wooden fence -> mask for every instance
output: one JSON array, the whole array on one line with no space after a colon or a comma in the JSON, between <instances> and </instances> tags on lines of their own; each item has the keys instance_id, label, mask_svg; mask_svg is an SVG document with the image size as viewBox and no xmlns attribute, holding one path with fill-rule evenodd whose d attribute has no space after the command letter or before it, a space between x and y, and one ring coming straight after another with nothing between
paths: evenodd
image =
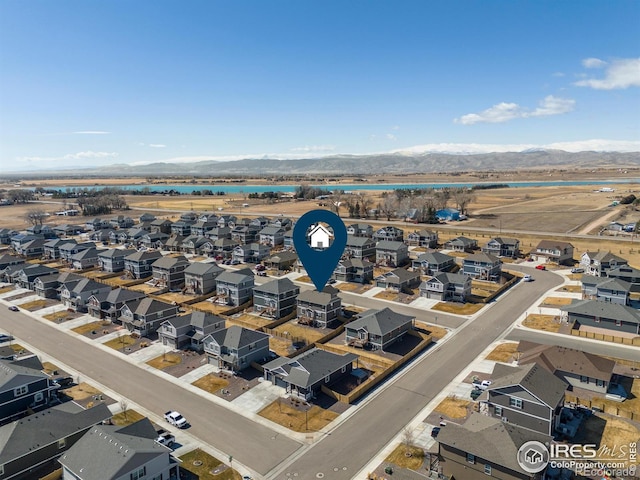
<instances>
[{"instance_id":1,"label":"wooden fence","mask_svg":"<svg viewBox=\"0 0 640 480\"><path fill-rule=\"evenodd\" d=\"M640 420L640 412L635 412L626 408L624 403L614 404L601 398L581 398L568 392L565 395L565 403L573 404L591 409L595 409L604 412L604 413L614 415L632 420Z\"/></svg>"},{"instance_id":2,"label":"wooden fence","mask_svg":"<svg viewBox=\"0 0 640 480\"><path fill-rule=\"evenodd\" d=\"M518 281L519 277L511 273L508 273L513 277L504 284L496 291L487 297L483 298L483 299L480 303L486 304L492 301L498 296L508 289L515 283Z\"/></svg>"},{"instance_id":3,"label":"wooden fence","mask_svg":"<svg viewBox=\"0 0 640 480\"><path fill-rule=\"evenodd\" d=\"M614 343L622 344L625 345L640 346L640 337L635 337L631 338L625 337L621 337L613 335L607 335L600 333L579 330L577 329L571 329L571 335L576 336L593 339Z\"/></svg>"}]
</instances>

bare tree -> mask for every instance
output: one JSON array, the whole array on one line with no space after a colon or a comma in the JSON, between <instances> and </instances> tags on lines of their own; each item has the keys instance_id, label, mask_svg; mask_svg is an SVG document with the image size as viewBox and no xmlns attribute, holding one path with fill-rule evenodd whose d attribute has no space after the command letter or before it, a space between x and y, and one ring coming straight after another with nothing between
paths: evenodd
<instances>
[{"instance_id":1,"label":"bare tree","mask_svg":"<svg viewBox=\"0 0 640 480\"><path fill-rule=\"evenodd\" d=\"M345 204L345 200L344 193L342 190L335 190L332 195L332 207L337 216L340 216L340 207L344 205Z\"/></svg>"},{"instance_id":2,"label":"bare tree","mask_svg":"<svg viewBox=\"0 0 640 480\"><path fill-rule=\"evenodd\" d=\"M435 207L438 211L446 208L450 198L451 193L449 188L443 188L435 191L434 194Z\"/></svg>"},{"instance_id":3,"label":"bare tree","mask_svg":"<svg viewBox=\"0 0 640 480\"><path fill-rule=\"evenodd\" d=\"M373 200L368 195L364 194L362 194L360 200L360 207L361 211L360 213L361 217L366 218L370 217L369 216L369 212L373 204Z\"/></svg>"},{"instance_id":4,"label":"bare tree","mask_svg":"<svg viewBox=\"0 0 640 480\"><path fill-rule=\"evenodd\" d=\"M391 195L387 194L381 203L380 206L381 213L387 218L387 221L390 221L391 217L395 215L397 210L398 206L397 200Z\"/></svg>"},{"instance_id":5,"label":"bare tree","mask_svg":"<svg viewBox=\"0 0 640 480\"><path fill-rule=\"evenodd\" d=\"M121 398L120 402L119 403L121 410L123 414L124 419L127 420L128 402L126 398Z\"/></svg>"},{"instance_id":6,"label":"bare tree","mask_svg":"<svg viewBox=\"0 0 640 480\"><path fill-rule=\"evenodd\" d=\"M28 210L24 217L25 221L26 221L32 225L36 226L37 225L42 225L49 215L43 210L36 208Z\"/></svg>"},{"instance_id":7,"label":"bare tree","mask_svg":"<svg viewBox=\"0 0 640 480\"><path fill-rule=\"evenodd\" d=\"M413 430L410 426L406 426L403 430L402 435L402 443L404 444L405 448L407 454L411 454L414 446L415 440L415 435Z\"/></svg>"},{"instance_id":8,"label":"bare tree","mask_svg":"<svg viewBox=\"0 0 640 480\"><path fill-rule=\"evenodd\" d=\"M463 187L452 189L452 197L455 202L457 207L460 211L461 214L466 214L468 205L475 199L473 192L469 188Z\"/></svg>"}]
</instances>

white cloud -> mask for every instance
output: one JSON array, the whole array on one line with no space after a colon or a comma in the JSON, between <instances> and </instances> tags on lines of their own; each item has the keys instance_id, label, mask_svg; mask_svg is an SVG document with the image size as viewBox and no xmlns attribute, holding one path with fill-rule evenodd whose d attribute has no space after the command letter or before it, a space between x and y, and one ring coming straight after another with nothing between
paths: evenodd
<instances>
[{"instance_id":1,"label":"white cloud","mask_svg":"<svg viewBox=\"0 0 640 480\"><path fill-rule=\"evenodd\" d=\"M582 65L586 68L602 68L607 65L607 62L597 58L587 58L582 61Z\"/></svg>"},{"instance_id":2,"label":"white cloud","mask_svg":"<svg viewBox=\"0 0 640 480\"><path fill-rule=\"evenodd\" d=\"M333 145L307 145L303 147L298 147L290 149L290 151L295 152L301 152L305 153L314 152L330 152L334 151L336 147Z\"/></svg>"},{"instance_id":3,"label":"white cloud","mask_svg":"<svg viewBox=\"0 0 640 480\"><path fill-rule=\"evenodd\" d=\"M58 157L40 157L36 156L26 157L19 157L17 161L38 162L56 162L72 160L84 160L97 159L114 158L118 157L118 152L100 152L86 151L66 155Z\"/></svg>"},{"instance_id":4,"label":"white cloud","mask_svg":"<svg viewBox=\"0 0 640 480\"><path fill-rule=\"evenodd\" d=\"M73 132L73 134L92 135L100 135L111 134L111 132L105 131L75 131L77 132Z\"/></svg>"},{"instance_id":5,"label":"white cloud","mask_svg":"<svg viewBox=\"0 0 640 480\"><path fill-rule=\"evenodd\" d=\"M397 140L397 137L393 134L388 133L387 135L386 133L386 138L393 141Z\"/></svg>"},{"instance_id":6,"label":"white cloud","mask_svg":"<svg viewBox=\"0 0 640 480\"><path fill-rule=\"evenodd\" d=\"M400 126L395 125L395 126L392 127L392 130L396 131L400 130Z\"/></svg>"},{"instance_id":7,"label":"white cloud","mask_svg":"<svg viewBox=\"0 0 640 480\"><path fill-rule=\"evenodd\" d=\"M551 75L554 77L564 77L565 75L565 73L561 72L555 72Z\"/></svg>"},{"instance_id":8,"label":"white cloud","mask_svg":"<svg viewBox=\"0 0 640 480\"><path fill-rule=\"evenodd\" d=\"M501 123L519 118L523 118L547 116L562 114L572 111L575 105L575 100L562 98L549 95L540 102L539 107L532 111L525 108L516 103L510 103L502 102L491 107L479 113L473 113L467 114L455 119L454 122L466 125L472 125L478 123Z\"/></svg>"},{"instance_id":9,"label":"white cloud","mask_svg":"<svg viewBox=\"0 0 640 480\"><path fill-rule=\"evenodd\" d=\"M481 144L473 143L469 144L459 143L444 143L420 145L392 151L391 153L409 154L428 153L473 154L511 152L521 152L526 150L539 149L555 149L570 152L597 151L640 152L640 141L613 140L599 139L590 139L590 140L563 142L556 142L545 144Z\"/></svg>"},{"instance_id":10,"label":"white cloud","mask_svg":"<svg viewBox=\"0 0 640 480\"><path fill-rule=\"evenodd\" d=\"M631 87L640 87L640 58L630 58L628 59L621 59L615 60L609 63L604 62L599 68L605 68L604 78L598 79L590 78L576 82L573 84L577 86L587 87L599 90L625 89ZM583 61L583 65L588 68L595 68L591 66L593 60L599 59L587 59Z\"/></svg>"},{"instance_id":11,"label":"white cloud","mask_svg":"<svg viewBox=\"0 0 640 480\"><path fill-rule=\"evenodd\" d=\"M149 144L148 146L152 148L166 148L166 145L164 144Z\"/></svg>"}]
</instances>

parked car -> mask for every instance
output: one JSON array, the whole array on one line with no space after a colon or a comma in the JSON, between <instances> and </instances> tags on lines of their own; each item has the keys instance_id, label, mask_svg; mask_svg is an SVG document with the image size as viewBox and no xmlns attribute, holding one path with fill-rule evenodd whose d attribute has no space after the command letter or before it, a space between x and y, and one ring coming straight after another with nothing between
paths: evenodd
<instances>
[{"instance_id":1,"label":"parked car","mask_svg":"<svg viewBox=\"0 0 640 480\"><path fill-rule=\"evenodd\" d=\"M16 306L9 306L8 308L10 311L17 312L19 311L19 308Z\"/></svg>"},{"instance_id":2,"label":"parked car","mask_svg":"<svg viewBox=\"0 0 640 480\"><path fill-rule=\"evenodd\" d=\"M484 381L479 382L481 381L476 382L475 380L473 383L474 387L481 390L486 390L492 383L492 381L490 380L482 380Z\"/></svg>"},{"instance_id":3,"label":"parked car","mask_svg":"<svg viewBox=\"0 0 640 480\"><path fill-rule=\"evenodd\" d=\"M169 432L163 429L162 429L157 432L158 436L155 441L160 444L171 448L175 442L175 436Z\"/></svg>"},{"instance_id":4,"label":"parked car","mask_svg":"<svg viewBox=\"0 0 640 480\"><path fill-rule=\"evenodd\" d=\"M571 268L571 273L584 273L584 268L575 267L577 268Z\"/></svg>"},{"instance_id":5,"label":"parked car","mask_svg":"<svg viewBox=\"0 0 640 480\"><path fill-rule=\"evenodd\" d=\"M10 335L4 334L0 334L0 343L14 340L14 337Z\"/></svg>"},{"instance_id":6,"label":"parked car","mask_svg":"<svg viewBox=\"0 0 640 480\"><path fill-rule=\"evenodd\" d=\"M179 428L183 428L187 426L188 422L179 412L175 411L169 411L164 414L165 420L171 424Z\"/></svg>"},{"instance_id":7,"label":"parked car","mask_svg":"<svg viewBox=\"0 0 640 480\"><path fill-rule=\"evenodd\" d=\"M546 270L546 266L541 264L540 264L535 267L535 268L539 270Z\"/></svg>"},{"instance_id":8,"label":"parked car","mask_svg":"<svg viewBox=\"0 0 640 480\"><path fill-rule=\"evenodd\" d=\"M436 438L441 430L441 427L433 427L431 431L431 437Z\"/></svg>"},{"instance_id":9,"label":"parked car","mask_svg":"<svg viewBox=\"0 0 640 480\"><path fill-rule=\"evenodd\" d=\"M266 267L264 265L260 264L259 264L255 266L255 270L258 271L262 271L266 270Z\"/></svg>"},{"instance_id":10,"label":"parked car","mask_svg":"<svg viewBox=\"0 0 640 480\"><path fill-rule=\"evenodd\" d=\"M531 282L533 279L531 275L527 274L525 276L524 274L523 281L526 282Z\"/></svg>"}]
</instances>

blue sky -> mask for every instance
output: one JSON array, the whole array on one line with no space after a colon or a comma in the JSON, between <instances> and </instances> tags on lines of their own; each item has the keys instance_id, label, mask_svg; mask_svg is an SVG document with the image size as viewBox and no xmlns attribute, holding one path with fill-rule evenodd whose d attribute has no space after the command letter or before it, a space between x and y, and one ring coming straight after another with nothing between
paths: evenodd
<instances>
[{"instance_id":1,"label":"blue sky","mask_svg":"<svg viewBox=\"0 0 640 480\"><path fill-rule=\"evenodd\" d=\"M0 166L3 171L105 164L270 156L282 158L347 153L351 154L396 151L499 151L541 146L578 150L640 150L640 2L634 1L298 1L178 1L148 0L71 1L0 1Z\"/></svg>"}]
</instances>

